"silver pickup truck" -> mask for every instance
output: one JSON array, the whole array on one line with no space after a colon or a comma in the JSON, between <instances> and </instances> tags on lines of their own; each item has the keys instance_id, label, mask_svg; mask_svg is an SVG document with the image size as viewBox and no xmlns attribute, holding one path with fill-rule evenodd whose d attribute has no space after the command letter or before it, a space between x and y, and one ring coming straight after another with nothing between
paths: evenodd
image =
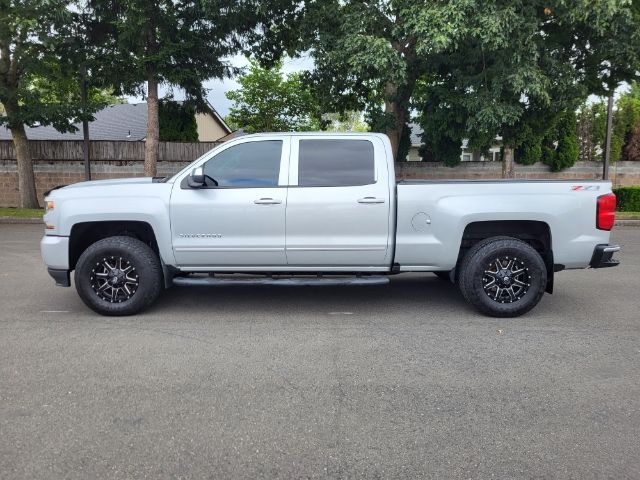
<instances>
[{"instance_id":1,"label":"silver pickup truck","mask_svg":"<svg viewBox=\"0 0 640 480\"><path fill-rule=\"evenodd\" d=\"M552 293L554 273L564 269L611 267L619 263L611 257L620 247L608 243L614 222L615 198L607 181L397 181L388 137L378 134L285 133L243 136L220 145L168 179L139 178L85 182L55 189L46 195L45 234L40 245L44 262L58 285L69 286L71 270L79 296L92 310L105 315L132 315L150 306L165 288L175 285L275 284L294 285L376 284L389 282L389 276L406 272L431 272L458 285L465 299L480 312L497 317L517 317L537 305L545 291Z\"/></svg>"}]
</instances>

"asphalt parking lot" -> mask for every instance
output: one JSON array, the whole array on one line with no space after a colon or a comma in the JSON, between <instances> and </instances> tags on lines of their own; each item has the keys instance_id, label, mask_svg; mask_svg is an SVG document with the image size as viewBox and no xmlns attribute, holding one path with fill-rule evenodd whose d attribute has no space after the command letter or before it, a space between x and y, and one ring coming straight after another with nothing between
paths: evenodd
<instances>
[{"instance_id":1,"label":"asphalt parking lot","mask_svg":"<svg viewBox=\"0 0 640 480\"><path fill-rule=\"evenodd\" d=\"M519 319L490 319L472 312L454 288L429 274L394 277L390 286L346 287L259 287L173 288L148 312L131 318L104 318L86 309L72 288L55 287L41 262L38 243L43 229L36 225L0 225L0 478L322 478L640 478L640 228L618 228L612 239L622 245L620 268L563 272L556 277L556 294L545 296L536 310Z\"/></svg>"}]
</instances>

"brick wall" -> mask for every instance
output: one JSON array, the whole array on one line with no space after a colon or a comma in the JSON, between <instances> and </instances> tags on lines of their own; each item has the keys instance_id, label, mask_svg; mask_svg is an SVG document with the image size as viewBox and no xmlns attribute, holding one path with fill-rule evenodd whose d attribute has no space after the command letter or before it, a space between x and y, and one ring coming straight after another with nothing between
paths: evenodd
<instances>
[{"instance_id":1,"label":"brick wall","mask_svg":"<svg viewBox=\"0 0 640 480\"><path fill-rule=\"evenodd\" d=\"M496 179L501 178L501 162L465 162L456 167L447 167L440 163L422 162L404 162L396 165L396 174L398 178L409 179ZM515 177L521 179L565 179L569 180L588 179L598 180L602 178L602 162L577 162L574 166L561 172L551 172L547 165L540 163L527 166L515 164ZM626 185L640 185L640 162L618 162L611 165L609 172L609 178L615 186Z\"/></svg>"},{"instance_id":2,"label":"brick wall","mask_svg":"<svg viewBox=\"0 0 640 480\"><path fill-rule=\"evenodd\" d=\"M69 152L60 150L48 160L44 145L37 146L34 165L38 195L41 200L44 192L53 187L78 182L84 180L84 168L81 158L80 142ZM396 165L398 179L496 179L501 177L501 165L496 162L481 162L465 163L453 169L438 163L416 162L405 162ZM143 175L143 167L142 154L138 159L126 157L136 156L143 151L138 144L136 150L125 155L120 151L102 152L100 156L109 158L92 160L93 179L119 178ZM524 179L597 179L601 177L602 164L598 162L578 162L574 167L559 173L550 172L547 166L540 164L529 166L516 165L516 177ZM179 144L177 148L167 144L161 152L161 159L158 165L158 175L174 174L214 145L197 144L197 151ZM18 203L17 177L15 157L3 150L0 141L0 207L15 207ZM615 185L640 185L640 162L618 162L610 168L610 178ZM106 151L104 145L99 147Z\"/></svg>"},{"instance_id":3,"label":"brick wall","mask_svg":"<svg viewBox=\"0 0 640 480\"><path fill-rule=\"evenodd\" d=\"M42 205L43 193L54 187L84 181L84 163L77 161L58 161L52 162L34 161L34 170L38 197ZM108 161L92 162L92 180L143 176L143 160L138 161ZM14 207L18 205L19 199L18 194L17 171L15 161L0 160L0 207ZM158 175L162 176L176 173L190 162L180 162L160 161L158 165Z\"/></svg>"},{"instance_id":4,"label":"brick wall","mask_svg":"<svg viewBox=\"0 0 640 480\"><path fill-rule=\"evenodd\" d=\"M29 141L30 150L33 159L37 193L41 203L44 192L56 186L84 181L84 171L82 141ZM143 175L144 142L132 141L91 141L91 167L93 179L123 178ZM168 175L176 172L220 143L218 142L160 142L159 151L158 175ZM18 205L17 169L12 141L0 140L0 207L13 207Z\"/></svg>"}]
</instances>

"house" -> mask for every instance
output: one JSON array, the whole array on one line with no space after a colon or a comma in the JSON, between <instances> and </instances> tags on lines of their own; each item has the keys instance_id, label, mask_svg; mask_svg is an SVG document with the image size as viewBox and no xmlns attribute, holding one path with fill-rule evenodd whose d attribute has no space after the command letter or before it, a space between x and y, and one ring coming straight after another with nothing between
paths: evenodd
<instances>
[{"instance_id":1,"label":"house","mask_svg":"<svg viewBox=\"0 0 640 480\"><path fill-rule=\"evenodd\" d=\"M474 151L467 148L468 144L468 139L463 139L461 146L460 160L463 162L480 161L501 161L501 137L496 137L494 144L489 149L487 152ZM422 128L416 123L407 124L411 130L410 135L411 144L407 157L407 161L421 161L419 150L422 145L422 141L421 136L423 132Z\"/></svg>"},{"instance_id":2,"label":"house","mask_svg":"<svg viewBox=\"0 0 640 480\"><path fill-rule=\"evenodd\" d=\"M136 104L124 104L110 105L99 111L94 115L95 119L89 125L90 140L139 141L146 139L147 125L147 103L138 103ZM208 105L209 111L205 113L196 113L196 119L199 141L215 141L231 133L231 129L224 120L212 106ZM58 132L53 126L35 126L26 128L27 137L32 140L83 140L81 124L76 123L77 131L66 133ZM4 126L0 126L0 140L8 140L12 138L10 131Z\"/></svg>"}]
</instances>

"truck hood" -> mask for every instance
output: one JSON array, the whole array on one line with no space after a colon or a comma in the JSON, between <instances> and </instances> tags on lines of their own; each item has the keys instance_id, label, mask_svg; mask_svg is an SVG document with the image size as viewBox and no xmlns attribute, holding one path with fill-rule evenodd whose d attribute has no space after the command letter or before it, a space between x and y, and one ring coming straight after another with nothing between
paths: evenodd
<instances>
[{"instance_id":1,"label":"truck hood","mask_svg":"<svg viewBox=\"0 0 640 480\"><path fill-rule=\"evenodd\" d=\"M66 188L74 188L97 187L111 186L124 185L143 184L147 184L152 183L152 177L139 177L137 178L109 179L105 180L86 181L73 184L63 187Z\"/></svg>"}]
</instances>

